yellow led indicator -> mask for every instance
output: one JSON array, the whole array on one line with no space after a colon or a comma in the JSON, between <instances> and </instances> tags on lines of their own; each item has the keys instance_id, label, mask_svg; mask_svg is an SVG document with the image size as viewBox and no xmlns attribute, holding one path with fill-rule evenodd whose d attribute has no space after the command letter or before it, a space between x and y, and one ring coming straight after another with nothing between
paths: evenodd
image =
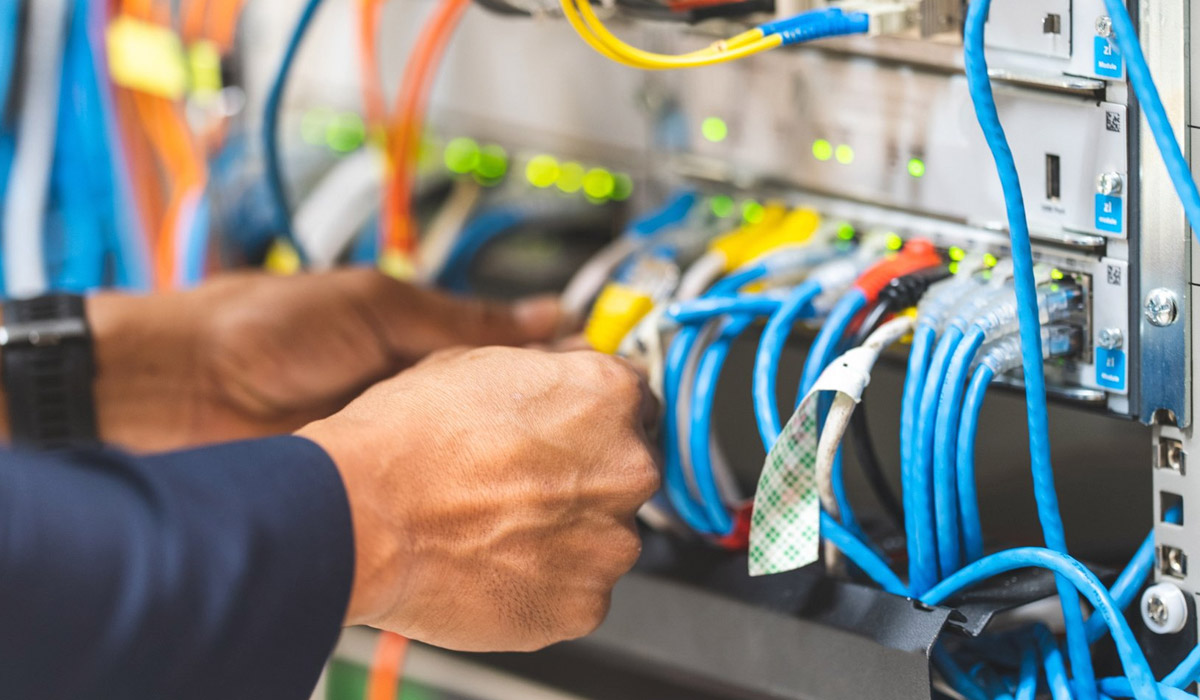
<instances>
[{"instance_id":1,"label":"yellow led indicator","mask_svg":"<svg viewBox=\"0 0 1200 700\"><path fill-rule=\"evenodd\" d=\"M628 174L622 173L618 173L614 175L614 190L612 195L612 199L619 202L627 200L633 193L634 187L634 183L632 179Z\"/></svg>"},{"instance_id":2,"label":"yellow led indicator","mask_svg":"<svg viewBox=\"0 0 1200 700\"><path fill-rule=\"evenodd\" d=\"M959 272L960 264L957 262L953 262L949 264L948 268L951 274L956 274Z\"/></svg>"},{"instance_id":3,"label":"yellow led indicator","mask_svg":"<svg viewBox=\"0 0 1200 700\"><path fill-rule=\"evenodd\" d=\"M887 248L893 251L897 251L902 248L904 243L902 238L898 234L892 233L887 236Z\"/></svg>"},{"instance_id":4,"label":"yellow led indicator","mask_svg":"<svg viewBox=\"0 0 1200 700\"><path fill-rule=\"evenodd\" d=\"M1051 271L1051 278L1054 280L1062 280L1065 276L1061 270L1055 269Z\"/></svg>"},{"instance_id":5,"label":"yellow led indicator","mask_svg":"<svg viewBox=\"0 0 1200 700\"><path fill-rule=\"evenodd\" d=\"M824 139L819 139L813 142L812 150L814 157L821 162L828 161L834 156L834 148L830 142Z\"/></svg>"},{"instance_id":6,"label":"yellow led indicator","mask_svg":"<svg viewBox=\"0 0 1200 700\"><path fill-rule=\"evenodd\" d=\"M720 195L712 198L710 205L712 213L719 218L726 218L734 214L735 204L732 198L724 195Z\"/></svg>"},{"instance_id":7,"label":"yellow led indicator","mask_svg":"<svg viewBox=\"0 0 1200 700\"><path fill-rule=\"evenodd\" d=\"M504 177L508 170L508 155L504 148L497 145L487 145L480 150L475 170L478 179L486 184L493 184Z\"/></svg>"},{"instance_id":8,"label":"yellow led indicator","mask_svg":"<svg viewBox=\"0 0 1200 700\"><path fill-rule=\"evenodd\" d=\"M998 259L992 254L989 253L984 255L984 261L985 267L990 268L995 267L998 263Z\"/></svg>"},{"instance_id":9,"label":"yellow led indicator","mask_svg":"<svg viewBox=\"0 0 1200 700\"><path fill-rule=\"evenodd\" d=\"M835 158L840 164L849 165L853 163L855 158L855 153L853 148L847 145L839 145L835 151Z\"/></svg>"},{"instance_id":10,"label":"yellow led indicator","mask_svg":"<svg viewBox=\"0 0 1200 700\"><path fill-rule=\"evenodd\" d=\"M443 153L443 159L447 169L457 174L465 174L473 172L479 166L481 157L481 150L477 142L469 138L461 137L451 140L446 146Z\"/></svg>"},{"instance_id":11,"label":"yellow led indicator","mask_svg":"<svg viewBox=\"0 0 1200 700\"><path fill-rule=\"evenodd\" d=\"M915 178L922 178L926 173L926 166L924 161L918 158L913 158L908 161L907 170L910 175Z\"/></svg>"},{"instance_id":12,"label":"yellow led indicator","mask_svg":"<svg viewBox=\"0 0 1200 700\"><path fill-rule=\"evenodd\" d=\"M715 143L719 143L725 141L728 136L728 125L724 120L716 117L710 117L703 120L701 127L702 134L706 140Z\"/></svg>"},{"instance_id":13,"label":"yellow led indicator","mask_svg":"<svg viewBox=\"0 0 1200 700\"><path fill-rule=\"evenodd\" d=\"M746 223L755 224L759 223L765 218L765 209L762 204L752 200L748 200L742 204L742 212L743 218Z\"/></svg>"},{"instance_id":14,"label":"yellow led indicator","mask_svg":"<svg viewBox=\"0 0 1200 700\"><path fill-rule=\"evenodd\" d=\"M539 155L530 159L526 166L526 177L530 184L536 187L545 189L553 186L559 178L561 170L558 161L550 155Z\"/></svg>"},{"instance_id":15,"label":"yellow led indicator","mask_svg":"<svg viewBox=\"0 0 1200 700\"><path fill-rule=\"evenodd\" d=\"M952 261L959 262L965 259L966 255L965 250L956 246L950 248L948 252L949 256Z\"/></svg>"},{"instance_id":16,"label":"yellow led indicator","mask_svg":"<svg viewBox=\"0 0 1200 700\"><path fill-rule=\"evenodd\" d=\"M854 240L856 233L854 226L848 223L843 223L839 225L837 232L837 236L840 240L847 241Z\"/></svg>"},{"instance_id":17,"label":"yellow led indicator","mask_svg":"<svg viewBox=\"0 0 1200 700\"><path fill-rule=\"evenodd\" d=\"M572 194L578 192L583 186L586 172L583 166L576 162L566 162L561 165L557 186L564 193Z\"/></svg>"},{"instance_id":18,"label":"yellow led indicator","mask_svg":"<svg viewBox=\"0 0 1200 700\"><path fill-rule=\"evenodd\" d=\"M613 193L615 188L615 179L611 173L605 169L597 168L588 172L584 178L583 183L583 188L586 195L590 198L597 201L607 201Z\"/></svg>"}]
</instances>

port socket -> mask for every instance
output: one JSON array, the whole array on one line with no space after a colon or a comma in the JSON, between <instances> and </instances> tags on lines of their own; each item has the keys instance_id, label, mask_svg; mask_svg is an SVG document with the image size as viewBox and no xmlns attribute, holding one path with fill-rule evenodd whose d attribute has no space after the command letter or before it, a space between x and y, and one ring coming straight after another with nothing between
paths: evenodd
<instances>
[{"instance_id":1,"label":"port socket","mask_svg":"<svg viewBox=\"0 0 1200 700\"><path fill-rule=\"evenodd\" d=\"M1159 570L1162 575L1182 580L1187 578L1187 556L1181 549L1165 545L1159 546L1158 557Z\"/></svg>"},{"instance_id":2,"label":"port socket","mask_svg":"<svg viewBox=\"0 0 1200 700\"><path fill-rule=\"evenodd\" d=\"M1185 474L1186 466L1185 456L1181 441L1168 438L1160 438L1155 453L1154 466L1159 469L1165 469L1177 472L1181 475Z\"/></svg>"},{"instance_id":3,"label":"port socket","mask_svg":"<svg viewBox=\"0 0 1200 700\"><path fill-rule=\"evenodd\" d=\"M1046 198L1050 201L1059 201L1061 198L1061 160L1060 156L1051 154L1046 154Z\"/></svg>"}]
</instances>

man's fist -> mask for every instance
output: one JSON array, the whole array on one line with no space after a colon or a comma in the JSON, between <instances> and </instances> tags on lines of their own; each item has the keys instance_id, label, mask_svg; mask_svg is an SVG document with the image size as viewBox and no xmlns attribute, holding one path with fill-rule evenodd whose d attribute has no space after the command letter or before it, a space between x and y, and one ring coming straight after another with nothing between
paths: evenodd
<instances>
[{"instance_id":1,"label":"man's fist","mask_svg":"<svg viewBox=\"0 0 1200 700\"><path fill-rule=\"evenodd\" d=\"M635 511L657 490L659 467L646 430L658 412L642 378L625 362L590 352L552 354L524 349L449 350L374 388L339 413L299 432L325 448L341 470L350 500L356 536L356 577L347 622L384 628L441 647L474 651L531 650L590 633L605 618L614 584L635 563L641 548L634 521Z\"/></svg>"}]
</instances>

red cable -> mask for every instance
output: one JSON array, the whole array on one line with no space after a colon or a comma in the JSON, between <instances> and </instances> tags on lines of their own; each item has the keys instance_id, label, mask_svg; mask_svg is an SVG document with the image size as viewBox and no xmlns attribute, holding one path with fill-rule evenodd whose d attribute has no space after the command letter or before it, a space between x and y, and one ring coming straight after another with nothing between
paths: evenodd
<instances>
[{"instance_id":1,"label":"red cable","mask_svg":"<svg viewBox=\"0 0 1200 700\"><path fill-rule=\"evenodd\" d=\"M366 700L397 700L401 688L401 676L409 642L403 636L388 632L382 632L379 637L368 680Z\"/></svg>"}]
</instances>

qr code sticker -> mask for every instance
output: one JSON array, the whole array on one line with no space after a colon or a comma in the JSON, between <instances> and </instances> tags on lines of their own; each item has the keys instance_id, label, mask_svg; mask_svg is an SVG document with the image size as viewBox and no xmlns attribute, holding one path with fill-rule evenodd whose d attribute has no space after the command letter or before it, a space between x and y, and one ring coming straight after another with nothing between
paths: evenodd
<instances>
[{"instance_id":1,"label":"qr code sticker","mask_svg":"<svg viewBox=\"0 0 1200 700\"><path fill-rule=\"evenodd\" d=\"M1109 285L1116 286L1122 286L1122 270L1119 266L1111 265L1107 265L1107 281Z\"/></svg>"},{"instance_id":2,"label":"qr code sticker","mask_svg":"<svg viewBox=\"0 0 1200 700\"><path fill-rule=\"evenodd\" d=\"M1122 115L1118 112L1110 111L1106 113L1106 127L1108 131L1119 133L1122 131Z\"/></svg>"}]
</instances>

